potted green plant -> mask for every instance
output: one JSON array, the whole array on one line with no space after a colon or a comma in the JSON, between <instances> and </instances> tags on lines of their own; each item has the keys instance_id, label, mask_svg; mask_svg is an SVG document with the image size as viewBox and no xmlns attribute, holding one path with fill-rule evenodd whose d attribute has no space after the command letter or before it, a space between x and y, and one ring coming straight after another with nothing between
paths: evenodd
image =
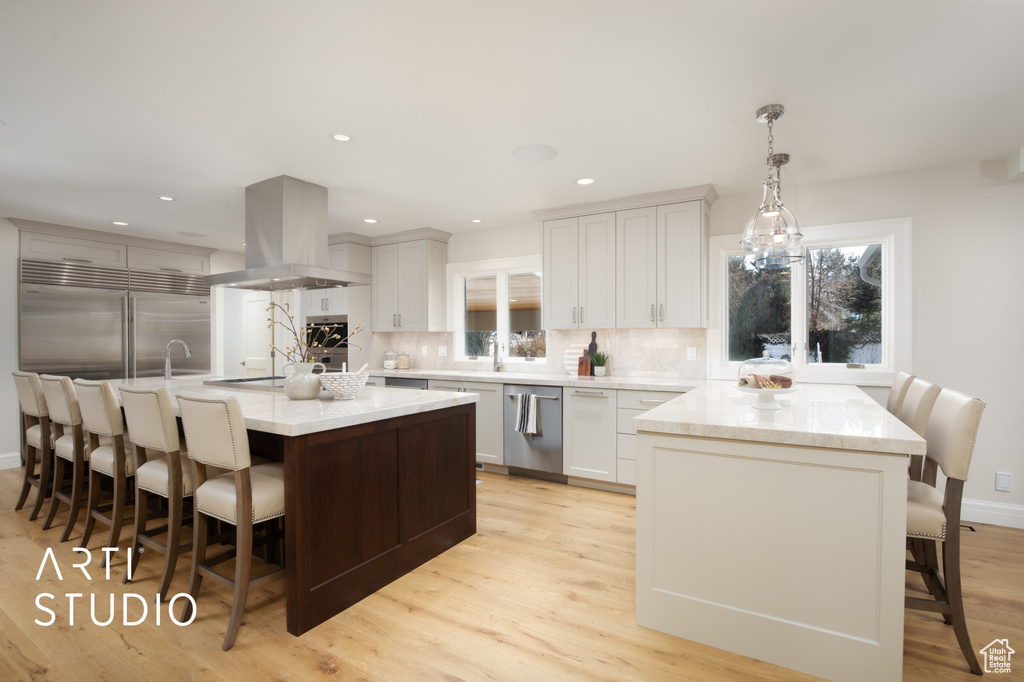
<instances>
[{"instance_id":1,"label":"potted green plant","mask_svg":"<svg viewBox=\"0 0 1024 682\"><path fill-rule=\"evenodd\" d=\"M594 376L601 377L606 375L606 368L608 360L608 355L600 351L595 351L590 357L591 363L594 369Z\"/></svg>"}]
</instances>

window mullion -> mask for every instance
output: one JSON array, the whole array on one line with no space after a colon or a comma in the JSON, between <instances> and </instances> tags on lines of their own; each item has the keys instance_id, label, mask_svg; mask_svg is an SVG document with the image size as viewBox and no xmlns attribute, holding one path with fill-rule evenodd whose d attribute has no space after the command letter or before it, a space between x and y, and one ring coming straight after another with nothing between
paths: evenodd
<instances>
[{"instance_id":1,"label":"window mullion","mask_svg":"<svg viewBox=\"0 0 1024 682\"><path fill-rule=\"evenodd\" d=\"M497 302L496 303L496 317L497 343L501 344L501 357L507 357L510 333L509 288L509 272L505 271L497 274L496 291Z\"/></svg>"}]
</instances>

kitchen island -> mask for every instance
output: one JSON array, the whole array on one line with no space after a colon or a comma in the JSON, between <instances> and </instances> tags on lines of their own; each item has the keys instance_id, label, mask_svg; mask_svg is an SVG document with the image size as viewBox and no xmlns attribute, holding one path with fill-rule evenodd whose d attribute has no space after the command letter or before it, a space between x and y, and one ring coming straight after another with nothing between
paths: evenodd
<instances>
[{"instance_id":1,"label":"kitchen island","mask_svg":"<svg viewBox=\"0 0 1024 682\"><path fill-rule=\"evenodd\" d=\"M215 388L202 383L203 377L172 380L144 379L127 382L135 385L166 386L171 394L234 395L240 402L253 452L285 463L287 630L294 635L302 634L463 540L476 533L475 448L475 394L366 387L352 400L318 399L292 402L283 393Z\"/></svg>"},{"instance_id":2,"label":"kitchen island","mask_svg":"<svg viewBox=\"0 0 1024 682\"><path fill-rule=\"evenodd\" d=\"M636 619L638 624L701 643L834 680L898 680L902 676L907 470L908 454L925 454L925 441L854 386L801 384L799 391L776 398L782 408L776 411L752 409L756 397L737 390L733 382L706 381L691 391L634 419L638 434Z\"/></svg>"}]
</instances>

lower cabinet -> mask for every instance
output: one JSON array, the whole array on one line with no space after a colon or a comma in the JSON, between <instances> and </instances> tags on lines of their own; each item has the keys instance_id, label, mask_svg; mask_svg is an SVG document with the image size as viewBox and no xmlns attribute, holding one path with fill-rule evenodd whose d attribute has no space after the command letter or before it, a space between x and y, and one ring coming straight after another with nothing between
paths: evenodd
<instances>
[{"instance_id":1,"label":"lower cabinet","mask_svg":"<svg viewBox=\"0 0 1024 682\"><path fill-rule=\"evenodd\" d=\"M476 462L503 465L503 417L502 406L503 384L494 383L435 380L428 380L428 390L450 391L476 393L479 397L476 407L476 441L477 447Z\"/></svg>"},{"instance_id":2,"label":"lower cabinet","mask_svg":"<svg viewBox=\"0 0 1024 682\"><path fill-rule=\"evenodd\" d=\"M613 482L617 480L616 428L616 390L606 389L588 389L568 387L563 390L563 473L568 476Z\"/></svg>"},{"instance_id":3,"label":"lower cabinet","mask_svg":"<svg viewBox=\"0 0 1024 682\"><path fill-rule=\"evenodd\" d=\"M372 376L368 376L365 386L370 386L385 387L385 381L384 377Z\"/></svg>"},{"instance_id":4,"label":"lower cabinet","mask_svg":"<svg viewBox=\"0 0 1024 682\"><path fill-rule=\"evenodd\" d=\"M636 486L636 432L633 426L633 418L682 394L675 392L619 390L617 394L616 435L615 439L616 455L616 482Z\"/></svg>"}]
</instances>

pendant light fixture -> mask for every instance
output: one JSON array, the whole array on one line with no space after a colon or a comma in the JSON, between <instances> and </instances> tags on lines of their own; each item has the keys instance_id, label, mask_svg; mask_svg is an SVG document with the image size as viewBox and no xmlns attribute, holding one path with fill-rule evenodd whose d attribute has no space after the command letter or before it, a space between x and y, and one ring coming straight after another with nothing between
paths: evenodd
<instances>
[{"instance_id":1,"label":"pendant light fixture","mask_svg":"<svg viewBox=\"0 0 1024 682\"><path fill-rule=\"evenodd\" d=\"M802 237L797 221L791 212L784 206L780 197L780 167L789 162L789 154L773 152L773 123L785 113L782 104L769 104L757 110L756 120L768 124L768 135L767 176L763 185L763 197L759 208L747 224L741 242L744 251L755 252L755 264L758 269L778 269L785 268L803 259Z\"/></svg>"}]
</instances>

